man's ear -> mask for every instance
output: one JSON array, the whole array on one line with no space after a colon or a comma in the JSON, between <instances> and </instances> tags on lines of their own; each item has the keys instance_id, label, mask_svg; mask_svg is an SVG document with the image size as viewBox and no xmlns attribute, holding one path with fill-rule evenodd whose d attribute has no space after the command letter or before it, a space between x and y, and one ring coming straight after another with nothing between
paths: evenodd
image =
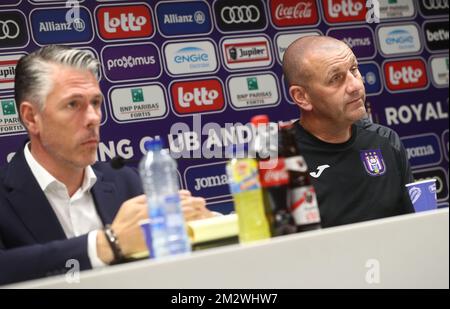
<instances>
[{"instance_id":1,"label":"man's ear","mask_svg":"<svg viewBox=\"0 0 450 309\"><path fill-rule=\"evenodd\" d=\"M293 85L289 87L289 92L294 102L295 103L303 110L308 111L312 110L312 106L310 103L308 94L306 93L306 89L302 86L297 85Z\"/></svg>"},{"instance_id":2,"label":"man's ear","mask_svg":"<svg viewBox=\"0 0 450 309\"><path fill-rule=\"evenodd\" d=\"M30 134L37 134L39 130L39 126L38 107L34 104L30 102L26 101L25 101L20 104L20 113L22 121L24 125L27 129Z\"/></svg>"}]
</instances>

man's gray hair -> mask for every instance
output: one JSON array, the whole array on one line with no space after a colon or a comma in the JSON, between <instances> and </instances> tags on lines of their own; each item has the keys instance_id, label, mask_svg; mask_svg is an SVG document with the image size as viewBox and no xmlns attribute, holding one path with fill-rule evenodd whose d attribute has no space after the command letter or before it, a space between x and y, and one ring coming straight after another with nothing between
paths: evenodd
<instances>
[{"instance_id":1,"label":"man's gray hair","mask_svg":"<svg viewBox=\"0 0 450 309\"><path fill-rule=\"evenodd\" d=\"M28 101L39 106L41 110L44 106L45 100L53 85L51 77L54 65L60 65L82 70L88 70L97 77L99 76L99 62L90 52L61 45L48 45L37 50L32 53L21 58L16 66L15 75L15 98L17 110L20 118L20 104L25 101Z\"/></svg>"}]
</instances>

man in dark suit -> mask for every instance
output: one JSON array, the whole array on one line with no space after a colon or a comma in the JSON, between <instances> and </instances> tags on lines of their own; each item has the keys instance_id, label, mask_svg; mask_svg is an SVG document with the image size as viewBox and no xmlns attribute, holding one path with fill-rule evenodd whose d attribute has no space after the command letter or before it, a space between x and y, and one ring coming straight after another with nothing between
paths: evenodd
<instances>
[{"instance_id":1,"label":"man in dark suit","mask_svg":"<svg viewBox=\"0 0 450 309\"><path fill-rule=\"evenodd\" d=\"M81 270L99 267L116 262L129 255L147 249L138 222L148 217L146 201L139 176L135 170L126 167L115 171L107 163L95 163L101 117L102 94L97 79L99 62L87 52L56 45L45 47L22 58L16 68L15 99L21 120L28 132L29 140L16 154L9 164L0 169L0 284L32 279L67 272L66 263L76 260ZM180 195L186 219L196 219L211 216L203 199L192 197L188 191L181 191Z\"/></svg>"}]
</instances>

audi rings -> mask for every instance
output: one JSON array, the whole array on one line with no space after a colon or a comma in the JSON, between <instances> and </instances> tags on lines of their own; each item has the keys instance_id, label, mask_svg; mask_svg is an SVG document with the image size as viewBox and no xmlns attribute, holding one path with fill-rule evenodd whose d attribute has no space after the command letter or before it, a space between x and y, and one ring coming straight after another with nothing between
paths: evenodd
<instances>
[{"instance_id":1,"label":"audi rings","mask_svg":"<svg viewBox=\"0 0 450 309\"><path fill-rule=\"evenodd\" d=\"M260 12L258 8L254 5L247 6L244 5L240 6L224 7L221 11L221 17L224 22L228 24L237 23L242 23L257 22L260 17Z\"/></svg>"},{"instance_id":2,"label":"audi rings","mask_svg":"<svg viewBox=\"0 0 450 309\"><path fill-rule=\"evenodd\" d=\"M18 37L20 33L20 29L18 23L12 20L5 20L7 21L0 20L0 40L3 39L14 39Z\"/></svg>"}]
</instances>

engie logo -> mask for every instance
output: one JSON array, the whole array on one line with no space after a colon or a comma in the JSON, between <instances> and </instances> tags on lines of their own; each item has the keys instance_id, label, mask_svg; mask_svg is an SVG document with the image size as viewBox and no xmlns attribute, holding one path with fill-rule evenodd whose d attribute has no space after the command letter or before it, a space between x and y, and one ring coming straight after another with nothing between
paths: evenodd
<instances>
[{"instance_id":1,"label":"engie logo","mask_svg":"<svg viewBox=\"0 0 450 309\"><path fill-rule=\"evenodd\" d=\"M273 23L276 27L291 27L311 25L316 25L319 21L319 17L318 8L316 0L271 0L270 3L271 18Z\"/></svg>"},{"instance_id":2,"label":"engie logo","mask_svg":"<svg viewBox=\"0 0 450 309\"><path fill-rule=\"evenodd\" d=\"M265 29L267 26L267 19L265 11L264 4L261 0L248 0L244 1L240 0L216 0L213 5L214 7L215 18L219 31L226 32L245 32Z\"/></svg>"},{"instance_id":3,"label":"engie logo","mask_svg":"<svg viewBox=\"0 0 450 309\"><path fill-rule=\"evenodd\" d=\"M448 177L445 172L443 168L435 168L431 169L426 169L413 171L413 176L416 181L431 179L436 179L436 191L437 199L439 202L447 200L449 192L448 189Z\"/></svg>"},{"instance_id":4,"label":"engie logo","mask_svg":"<svg viewBox=\"0 0 450 309\"><path fill-rule=\"evenodd\" d=\"M273 60L269 41L270 40L263 36L257 36L259 37L232 38L223 40L221 44L222 46L222 51L224 58L224 63L227 68L232 69L252 68L257 67L263 67L271 65Z\"/></svg>"},{"instance_id":5,"label":"engie logo","mask_svg":"<svg viewBox=\"0 0 450 309\"><path fill-rule=\"evenodd\" d=\"M448 20L446 21L430 22L426 22L423 24L424 32L427 48L431 51L447 51L448 53L449 47L449 25Z\"/></svg>"},{"instance_id":6,"label":"engie logo","mask_svg":"<svg viewBox=\"0 0 450 309\"><path fill-rule=\"evenodd\" d=\"M428 80L426 72L426 65L422 59L407 59L409 60L388 61L383 63L384 73L386 80L386 86L388 90L393 91L400 91L405 90L420 89L425 88L428 84Z\"/></svg>"},{"instance_id":7,"label":"engie logo","mask_svg":"<svg viewBox=\"0 0 450 309\"><path fill-rule=\"evenodd\" d=\"M97 30L98 28L99 36L104 40L123 40L149 38L154 34L154 29L152 23L152 17L151 8L145 4L141 4L137 5L129 5L99 6L96 10L96 21L98 21Z\"/></svg>"},{"instance_id":8,"label":"engie logo","mask_svg":"<svg viewBox=\"0 0 450 309\"><path fill-rule=\"evenodd\" d=\"M161 75L160 56L157 47L152 43L147 43L143 44L126 44L106 46L101 52L105 77L111 82L152 79L157 78Z\"/></svg>"},{"instance_id":9,"label":"engie logo","mask_svg":"<svg viewBox=\"0 0 450 309\"><path fill-rule=\"evenodd\" d=\"M358 59L363 59L372 58L375 56L376 52L373 35L371 28L364 26L360 26L358 27L353 27L334 29L330 29L327 34L346 43L352 50Z\"/></svg>"},{"instance_id":10,"label":"engie logo","mask_svg":"<svg viewBox=\"0 0 450 309\"><path fill-rule=\"evenodd\" d=\"M160 119L167 115L168 112L166 96L164 89L161 85L157 84L151 85L142 85L128 85L125 87L121 86L112 88L109 93L110 101L110 105L113 112L113 117L118 123L145 121L153 119Z\"/></svg>"},{"instance_id":11,"label":"engie logo","mask_svg":"<svg viewBox=\"0 0 450 309\"><path fill-rule=\"evenodd\" d=\"M367 10L366 5L366 0L322 0L322 8L323 6L325 20L329 23L337 23L360 22L365 22Z\"/></svg>"},{"instance_id":12,"label":"engie logo","mask_svg":"<svg viewBox=\"0 0 450 309\"><path fill-rule=\"evenodd\" d=\"M384 55L390 55L407 54L420 53L422 50L422 45L420 41L419 32L417 26L412 24L410 25L380 26L377 30L381 53Z\"/></svg>"},{"instance_id":13,"label":"engie logo","mask_svg":"<svg viewBox=\"0 0 450 309\"><path fill-rule=\"evenodd\" d=\"M171 36L190 35L207 34L212 31L212 25L210 9L208 3L197 1L186 1L181 3L163 2L157 4L156 11L159 29L163 36Z\"/></svg>"},{"instance_id":14,"label":"engie logo","mask_svg":"<svg viewBox=\"0 0 450 309\"><path fill-rule=\"evenodd\" d=\"M18 113L16 109L15 100L12 98L2 98L0 101L0 136L7 135L15 135L20 133L25 132L25 128L20 124Z\"/></svg>"},{"instance_id":15,"label":"engie logo","mask_svg":"<svg viewBox=\"0 0 450 309\"><path fill-rule=\"evenodd\" d=\"M431 69L431 73L433 82L436 87L440 88L449 86L449 56L447 55L445 56L437 56L430 59L430 61L431 65L429 66Z\"/></svg>"},{"instance_id":16,"label":"engie logo","mask_svg":"<svg viewBox=\"0 0 450 309\"><path fill-rule=\"evenodd\" d=\"M413 17L415 14L414 0L395 0L393 1L376 1L379 3L380 17L381 20L395 19Z\"/></svg>"},{"instance_id":17,"label":"engie logo","mask_svg":"<svg viewBox=\"0 0 450 309\"><path fill-rule=\"evenodd\" d=\"M217 111L221 111L225 106L222 83L219 79L213 78L215 79L209 79L190 81L175 82L170 85L172 102L173 104L174 112L179 115L184 115Z\"/></svg>"},{"instance_id":18,"label":"engie logo","mask_svg":"<svg viewBox=\"0 0 450 309\"><path fill-rule=\"evenodd\" d=\"M238 76L230 76L227 81L230 99L233 108L237 110L242 109L248 109L268 107L272 107L278 105L280 101L277 78L272 74L267 73L267 74L244 75Z\"/></svg>"},{"instance_id":19,"label":"engie logo","mask_svg":"<svg viewBox=\"0 0 450 309\"><path fill-rule=\"evenodd\" d=\"M225 162L220 162L218 163L206 164L187 167L184 173L184 180L187 185L187 189L195 195L204 197L207 200L214 199L218 197L229 196L230 194L228 183L228 179L225 168L226 164Z\"/></svg>"},{"instance_id":20,"label":"engie logo","mask_svg":"<svg viewBox=\"0 0 450 309\"><path fill-rule=\"evenodd\" d=\"M31 12L30 17L30 22L32 26L32 32L33 38L38 45L56 44L61 43L67 44L82 43L87 43L92 41L94 34L92 24L92 18L88 10L80 6L79 17L70 22L68 22L66 17L69 9L63 8L54 8L36 9Z\"/></svg>"},{"instance_id":21,"label":"engie logo","mask_svg":"<svg viewBox=\"0 0 450 309\"><path fill-rule=\"evenodd\" d=\"M19 59L26 54L16 54L14 55L0 55L0 91L5 90L10 90L14 88L15 68Z\"/></svg>"},{"instance_id":22,"label":"engie logo","mask_svg":"<svg viewBox=\"0 0 450 309\"><path fill-rule=\"evenodd\" d=\"M449 4L448 0L420 0L422 1L418 1L421 13L425 16L447 16L448 18L449 10Z\"/></svg>"},{"instance_id":23,"label":"engie logo","mask_svg":"<svg viewBox=\"0 0 450 309\"><path fill-rule=\"evenodd\" d=\"M309 32L299 32L284 34L278 34L275 39L277 48L278 59L280 63L281 64L282 64L282 60L285 52L289 45L295 41L297 39L306 36L318 35L322 35L323 34L318 31L313 31Z\"/></svg>"},{"instance_id":24,"label":"engie logo","mask_svg":"<svg viewBox=\"0 0 450 309\"><path fill-rule=\"evenodd\" d=\"M409 161L412 167L419 167L423 166L436 165L440 163L442 159L442 155L441 150L439 144L439 139L437 135L433 134L422 134L412 136L402 137L401 139L405 147Z\"/></svg>"},{"instance_id":25,"label":"engie logo","mask_svg":"<svg viewBox=\"0 0 450 309\"><path fill-rule=\"evenodd\" d=\"M0 45L2 49L7 49L12 48L23 47L27 45L29 40L27 25L25 16L22 12L15 10L9 11L0 11Z\"/></svg>"},{"instance_id":26,"label":"engie logo","mask_svg":"<svg viewBox=\"0 0 450 309\"><path fill-rule=\"evenodd\" d=\"M175 43L170 43L164 46L164 51L167 69L170 75L185 75L208 72L213 72L217 71L218 67L216 52L216 48L212 41L208 41L194 41Z\"/></svg>"},{"instance_id":27,"label":"engie logo","mask_svg":"<svg viewBox=\"0 0 450 309\"><path fill-rule=\"evenodd\" d=\"M365 87L366 93L368 95L372 95L379 94L382 90L382 84L380 76L380 71L378 66L375 62L372 62L368 63L360 63L359 66L359 70L363 79Z\"/></svg>"}]
</instances>

